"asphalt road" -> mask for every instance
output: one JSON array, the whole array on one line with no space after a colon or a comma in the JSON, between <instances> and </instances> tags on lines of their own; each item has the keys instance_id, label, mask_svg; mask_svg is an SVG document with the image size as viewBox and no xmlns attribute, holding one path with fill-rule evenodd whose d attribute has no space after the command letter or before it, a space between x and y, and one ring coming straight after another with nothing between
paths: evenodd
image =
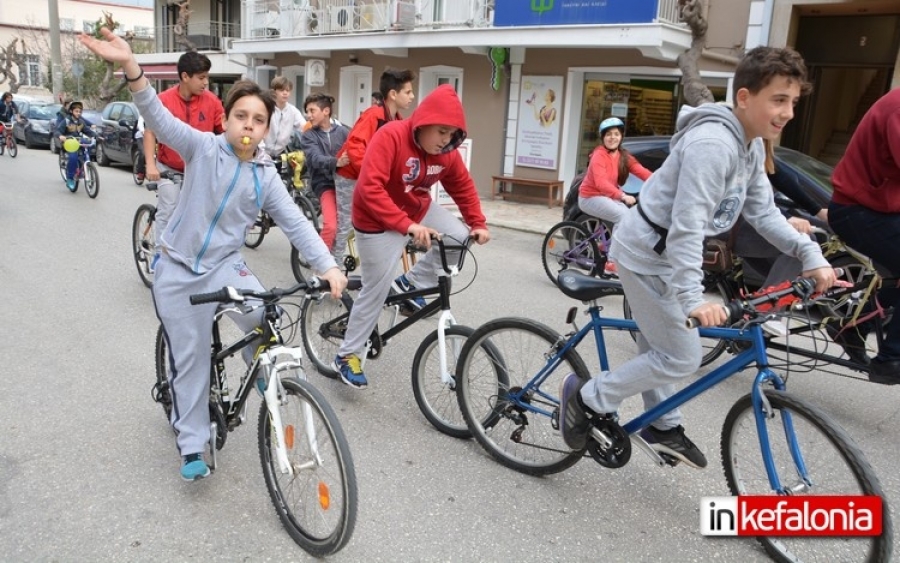
<instances>
[{"instance_id":1,"label":"asphalt road","mask_svg":"<svg viewBox=\"0 0 900 563\"><path fill-rule=\"evenodd\" d=\"M21 149L18 158L0 157L0 275L2 291L0 354L5 392L0 393L0 561L311 561L286 535L270 503L261 474L255 424L258 401L254 397L247 423L230 434L213 477L198 483L182 483L173 437L159 406L149 399L154 376L153 339L157 325L149 292L138 279L129 249L133 210L154 196L133 184L128 170L102 167L99 199L67 192L59 176L55 157L47 151ZM706 539L699 534L699 498L728 494L718 453L721 424L731 404L749 390L750 375L735 377L685 407L687 433L706 453L711 465L702 472L683 467L659 469L638 453L623 470L606 470L586 459L565 473L543 478L527 477L496 464L475 442L450 439L433 429L419 412L411 393L409 369L418 342L435 327L415 327L389 344L382 358L366 364L371 387L361 393L312 373L310 377L335 407L350 441L359 482L360 502L356 533L346 548L330 561L519 561L768 561L756 542L746 539ZM496 228L491 244L476 248L477 275L469 288L452 298L457 321L472 326L499 316L520 315L536 318L563 332L566 310L575 304L550 285L539 262L540 235ZM876 469L890 502L900 498L900 473L897 468L900 386L891 388L832 375L809 373L791 377L790 388L828 411L856 439ZM249 263L266 285L287 285L291 280L288 241L276 229L257 250L244 252ZM613 366L634 354L634 345L625 333L608 336ZM588 343L581 352L591 367L598 363ZM631 400L622 415L636 411L640 401ZM458 282L472 279L473 262ZM608 312L619 313L619 303L609 302Z\"/></svg>"}]
</instances>

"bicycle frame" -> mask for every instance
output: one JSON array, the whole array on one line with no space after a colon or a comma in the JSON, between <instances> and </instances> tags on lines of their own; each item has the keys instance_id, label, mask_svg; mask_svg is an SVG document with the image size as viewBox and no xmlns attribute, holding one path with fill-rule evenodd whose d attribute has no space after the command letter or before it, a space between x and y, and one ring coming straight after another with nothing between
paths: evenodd
<instances>
[{"instance_id":1,"label":"bicycle frame","mask_svg":"<svg viewBox=\"0 0 900 563\"><path fill-rule=\"evenodd\" d=\"M755 364L758 368L751 391L760 443L760 448L772 490L781 493L791 492L783 487L775 469L765 419L771 409L762 391L762 384L770 383L778 390L785 390L785 381L769 368L765 341L760 324L751 324L745 328L700 327L700 336L751 343L751 347L687 386L649 410L644 412L621 426L634 442L660 466L664 466L666 461L640 437L639 432L661 416L689 402L723 381ZM638 329L634 320L601 317L599 304L593 302L588 309L591 319L589 323L559 342L546 364L520 391L506 395L520 408L546 416L553 416L552 412L535 406L534 401L523 400L529 395L538 394L552 404L559 404L558 399L541 390L541 386L559 366L568 352L575 349L590 333L594 334L602 371L609 371L609 365L605 342L604 329L633 331ZM789 411L784 414L787 437L798 474L807 486L810 482L793 429ZM593 427L591 432L594 439L607 446L607 438Z\"/></svg>"}]
</instances>

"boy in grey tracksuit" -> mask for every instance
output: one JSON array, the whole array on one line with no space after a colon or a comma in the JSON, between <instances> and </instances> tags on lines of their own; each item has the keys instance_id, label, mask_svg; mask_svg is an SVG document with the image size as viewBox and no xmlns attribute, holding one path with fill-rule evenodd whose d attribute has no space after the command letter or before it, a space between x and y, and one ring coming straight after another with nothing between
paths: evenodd
<instances>
[{"instance_id":1,"label":"boy in grey tracksuit","mask_svg":"<svg viewBox=\"0 0 900 563\"><path fill-rule=\"evenodd\" d=\"M789 50L764 47L750 52L735 74L736 109L713 103L683 110L677 121L677 133L672 137L670 156L642 188L639 206L630 209L614 231L610 256L619 265L619 275L640 332L639 355L615 369L582 383L573 373L562 384L563 438L572 449L585 448L590 416L613 417L624 399L641 392L648 410L675 393L674 384L696 371L700 364L701 350L698 331L683 328L686 317L697 317L703 326L718 325L727 319L722 307L704 301L701 262L704 238L727 232L741 214L754 229L781 251L801 259L805 275L815 278L819 291L834 283L834 274L815 243L791 227L775 206L772 189L764 172L764 151L761 136L774 138L793 115L793 108L807 79L800 56ZM676 409L660 417L640 434L656 450L698 468L706 466L705 456L684 434L680 410Z\"/></svg>"},{"instance_id":2,"label":"boy in grey tracksuit","mask_svg":"<svg viewBox=\"0 0 900 563\"><path fill-rule=\"evenodd\" d=\"M199 132L176 118L163 107L151 87L134 93L134 100L149 127L155 131L159 139L177 151L186 161L185 177L179 200L168 226L160 236L162 251L155 274L153 294L157 314L163 326L170 355L170 381L173 405L171 422L177 434L177 445L183 457L203 452L209 440L209 413L208 409L211 329L217 304L191 306L188 297L193 294L215 291L225 286L262 290L262 286L249 269L240 254L247 227L253 223L260 208L266 209L289 239L320 273L337 266L314 229L293 203L276 174L274 164L263 151L258 151L247 161L240 160L224 135ZM251 330L262 321L261 311L253 315L235 316L234 321L245 331Z\"/></svg>"}]
</instances>

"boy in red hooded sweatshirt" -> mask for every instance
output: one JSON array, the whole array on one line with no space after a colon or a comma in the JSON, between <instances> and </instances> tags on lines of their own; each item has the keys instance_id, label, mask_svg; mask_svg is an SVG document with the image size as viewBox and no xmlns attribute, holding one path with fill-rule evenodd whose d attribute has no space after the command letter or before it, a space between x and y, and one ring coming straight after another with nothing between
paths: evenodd
<instances>
[{"instance_id":1,"label":"boy in red hooded sweatshirt","mask_svg":"<svg viewBox=\"0 0 900 563\"><path fill-rule=\"evenodd\" d=\"M375 327L385 299L392 288L400 293L437 286L437 272L441 266L437 248L431 248L431 235L442 234L460 242L469 236L481 245L491 239L475 185L456 148L467 138L463 106L451 85L441 85L424 99L408 120L391 121L379 129L369 144L353 197L352 217L362 269L362 289L351 310L346 334L333 365L344 383L361 390L367 386L360 355L364 352L366 341ZM396 265L407 240L410 235L418 245L431 249L408 273L392 281ZM466 224L431 199L431 188L438 180L459 209ZM421 298L408 302L411 307L420 308L424 303ZM456 260L449 251L448 260Z\"/></svg>"}]
</instances>

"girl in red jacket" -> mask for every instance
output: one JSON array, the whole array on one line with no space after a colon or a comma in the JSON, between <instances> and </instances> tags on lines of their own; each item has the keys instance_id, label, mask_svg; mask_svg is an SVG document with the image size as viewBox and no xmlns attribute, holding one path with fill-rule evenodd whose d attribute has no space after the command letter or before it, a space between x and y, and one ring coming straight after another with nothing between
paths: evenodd
<instances>
[{"instance_id":1,"label":"girl in red jacket","mask_svg":"<svg viewBox=\"0 0 900 563\"><path fill-rule=\"evenodd\" d=\"M436 286L440 260L435 246L406 274L393 279L400 256L409 236L420 246L431 247L431 235L440 234L460 242L468 236L480 244L488 242L490 236L475 185L456 148L466 139L465 117L459 97L450 85L441 85L424 99L408 120L391 121L376 131L368 146L353 197L352 218L362 270L362 288L352 307L345 336L334 362L334 368L346 384L361 390L367 386L361 360L365 355L366 342L376 325L385 299L392 288L399 293ZM457 206L465 222L461 223L452 213L431 199L431 188L438 180ZM407 300L411 308L420 308L425 303L418 299ZM448 262L457 259L448 251Z\"/></svg>"}]
</instances>

